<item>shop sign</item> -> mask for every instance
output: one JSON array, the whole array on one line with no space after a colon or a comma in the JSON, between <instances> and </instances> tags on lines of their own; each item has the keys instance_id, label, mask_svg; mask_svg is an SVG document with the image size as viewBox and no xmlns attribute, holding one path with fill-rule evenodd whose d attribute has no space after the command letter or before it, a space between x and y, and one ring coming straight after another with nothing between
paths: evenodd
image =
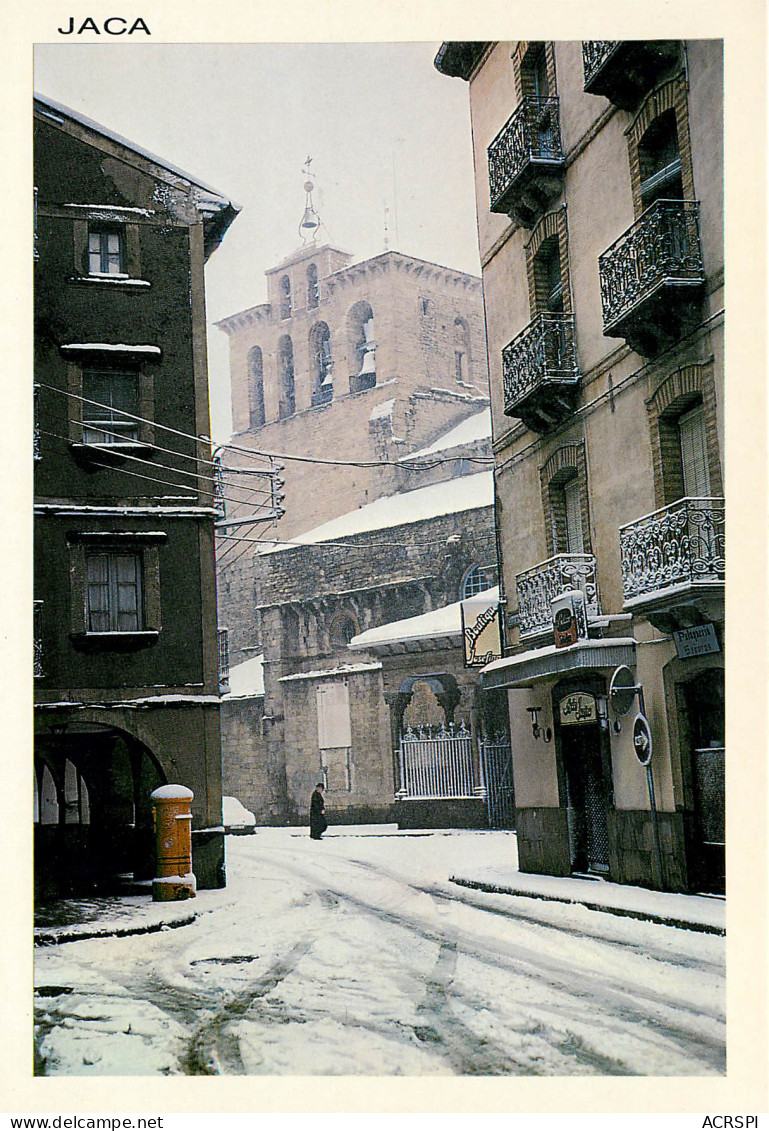
<instances>
[{"instance_id":1,"label":"shop sign","mask_svg":"<svg viewBox=\"0 0 769 1131\"><path fill-rule=\"evenodd\" d=\"M574 692L562 699L559 705L561 725L581 725L597 722L596 700L592 695L581 692Z\"/></svg>"},{"instance_id":2,"label":"shop sign","mask_svg":"<svg viewBox=\"0 0 769 1131\"><path fill-rule=\"evenodd\" d=\"M490 602L488 598L471 597L461 602L461 609L465 667L483 666L501 657L502 653L499 617L499 605L497 600Z\"/></svg>"},{"instance_id":3,"label":"shop sign","mask_svg":"<svg viewBox=\"0 0 769 1131\"><path fill-rule=\"evenodd\" d=\"M691 627L672 632L678 657L682 659L695 657L719 652L720 650L714 624L710 623Z\"/></svg>"},{"instance_id":4,"label":"shop sign","mask_svg":"<svg viewBox=\"0 0 769 1131\"><path fill-rule=\"evenodd\" d=\"M587 625L584 594L579 590L564 592L551 600L551 611L553 620L554 640L556 648L568 647L587 637Z\"/></svg>"}]
</instances>

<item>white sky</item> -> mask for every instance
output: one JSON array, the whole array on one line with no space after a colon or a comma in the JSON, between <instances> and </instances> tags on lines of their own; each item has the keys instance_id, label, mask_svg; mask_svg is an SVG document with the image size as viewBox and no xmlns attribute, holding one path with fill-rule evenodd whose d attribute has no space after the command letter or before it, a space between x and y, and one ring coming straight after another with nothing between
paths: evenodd
<instances>
[{"instance_id":1,"label":"white sky","mask_svg":"<svg viewBox=\"0 0 769 1131\"><path fill-rule=\"evenodd\" d=\"M467 84L439 75L432 62L440 43L262 44L62 44L38 44L35 49L35 89L111 129L212 185L242 206L242 211L206 268L209 322L266 300L264 273L301 244L298 229L304 206L302 165L309 154L316 177L315 203L324 223L321 241L329 240L363 260L384 251L384 201L390 206L390 248L479 275ZM209 328L209 345L213 435L220 441L230 436L227 338L221 331Z\"/></svg>"}]
</instances>

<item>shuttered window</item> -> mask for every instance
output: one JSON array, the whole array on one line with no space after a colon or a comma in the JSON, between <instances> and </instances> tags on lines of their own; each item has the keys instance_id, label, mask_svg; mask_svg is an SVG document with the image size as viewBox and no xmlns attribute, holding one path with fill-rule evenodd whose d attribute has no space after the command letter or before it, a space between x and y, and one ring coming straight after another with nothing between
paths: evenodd
<instances>
[{"instance_id":1,"label":"shuttered window","mask_svg":"<svg viewBox=\"0 0 769 1131\"><path fill-rule=\"evenodd\" d=\"M86 555L86 623L88 632L121 632L140 631L142 627L141 602L141 560L138 554L99 553Z\"/></svg>"},{"instance_id":2,"label":"shuttered window","mask_svg":"<svg viewBox=\"0 0 769 1131\"><path fill-rule=\"evenodd\" d=\"M582 526L581 499L579 480L575 478L568 481L564 487L563 493L565 508L565 518L567 553L582 553L584 549Z\"/></svg>"},{"instance_id":3,"label":"shuttered window","mask_svg":"<svg viewBox=\"0 0 769 1131\"><path fill-rule=\"evenodd\" d=\"M704 408L701 404L680 417L678 422L684 489L684 496L689 497L709 497L711 493L707 449Z\"/></svg>"}]
</instances>

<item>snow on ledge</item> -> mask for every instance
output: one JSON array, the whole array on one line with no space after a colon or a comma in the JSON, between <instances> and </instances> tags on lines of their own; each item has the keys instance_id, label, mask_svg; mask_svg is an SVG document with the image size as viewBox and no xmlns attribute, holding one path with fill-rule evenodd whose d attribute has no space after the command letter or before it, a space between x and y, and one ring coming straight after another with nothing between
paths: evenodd
<instances>
[{"instance_id":1,"label":"snow on ledge","mask_svg":"<svg viewBox=\"0 0 769 1131\"><path fill-rule=\"evenodd\" d=\"M97 343L66 343L61 346L61 350L78 351L103 351L137 353L142 353L161 356L161 347L151 344Z\"/></svg>"},{"instance_id":2,"label":"snow on ledge","mask_svg":"<svg viewBox=\"0 0 769 1131\"><path fill-rule=\"evenodd\" d=\"M279 678L278 682L286 682L353 674L361 672L381 670L383 665L379 662L366 663L343 665L336 668L297 673Z\"/></svg>"}]
</instances>

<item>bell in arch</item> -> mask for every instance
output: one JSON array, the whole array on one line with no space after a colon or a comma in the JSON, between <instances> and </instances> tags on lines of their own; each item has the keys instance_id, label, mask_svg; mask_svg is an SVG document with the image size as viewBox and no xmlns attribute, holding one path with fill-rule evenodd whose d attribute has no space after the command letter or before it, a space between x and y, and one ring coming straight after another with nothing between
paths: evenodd
<instances>
[{"instance_id":1,"label":"bell in arch","mask_svg":"<svg viewBox=\"0 0 769 1131\"><path fill-rule=\"evenodd\" d=\"M376 368L375 355L376 345L373 338L373 318L369 318L362 326L364 337L362 363L359 376L372 375L376 373Z\"/></svg>"}]
</instances>

